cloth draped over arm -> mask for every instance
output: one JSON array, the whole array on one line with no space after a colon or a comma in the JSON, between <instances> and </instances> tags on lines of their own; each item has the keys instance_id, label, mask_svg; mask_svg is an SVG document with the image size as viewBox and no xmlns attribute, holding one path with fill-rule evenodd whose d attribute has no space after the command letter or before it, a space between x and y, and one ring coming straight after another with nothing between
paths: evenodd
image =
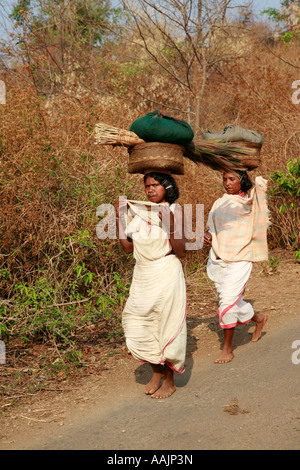
<instances>
[{"instance_id":1,"label":"cloth draped over arm","mask_svg":"<svg viewBox=\"0 0 300 470\"><path fill-rule=\"evenodd\" d=\"M207 227L212 236L212 248L216 257L221 259L226 262L245 261L252 261L252 262L268 260L267 229L270 224L269 217L269 211L267 205L267 180L261 177L256 177L254 189L252 189L248 198L244 198L237 195L231 195L225 194L214 203L211 210L208 218Z\"/></svg>"}]
</instances>

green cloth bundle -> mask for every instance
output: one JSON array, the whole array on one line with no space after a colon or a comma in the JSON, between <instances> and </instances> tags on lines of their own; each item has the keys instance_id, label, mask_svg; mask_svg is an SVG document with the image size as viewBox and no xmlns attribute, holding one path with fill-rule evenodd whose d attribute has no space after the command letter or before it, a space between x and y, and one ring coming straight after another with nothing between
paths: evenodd
<instances>
[{"instance_id":1,"label":"green cloth bundle","mask_svg":"<svg viewBox=\"0 0 300 470\"><path fill-rule=\"evenodd\" d=\"M175 118L163 115L158 111L148 113L142 117L135 120L130 126L130 130L136 134L142 139L147 142L159 142L175 144L184 146L192 141L194 137L194 133L190 125L183 120L179 120Z\"/></svg>"}]
</instances>

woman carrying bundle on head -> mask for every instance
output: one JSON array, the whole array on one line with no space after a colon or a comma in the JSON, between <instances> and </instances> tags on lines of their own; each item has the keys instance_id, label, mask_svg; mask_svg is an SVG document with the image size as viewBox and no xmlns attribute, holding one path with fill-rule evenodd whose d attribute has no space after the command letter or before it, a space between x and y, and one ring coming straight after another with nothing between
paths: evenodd
<instances>
[{"instance_id":1,"label":"woman carrying bundle on head","mask_svg":"<svg viewBox=\"0 0 300 470\"><path fill-rule=\"evenodd\" d=\"M135 359L151 364L153 374L150 381L145 388L145 393L154 398L166 398L173 394L176 389L174 382L173 372L182 373L184 369L186 346L186 292L185 281L182 266L179 258L185 257L185 245L183 215L181 208L175 201L180 196L175 180L168 174L156 172L149 172L144 177L145 192L148 202L124 201L116 204L117 223L119 221L119 238L126 253L133 253L136 261L128 299L122 314L122 322L128 350ZM126 207L127 217L126 223L122 214Z\"/></svg>"},{"instance_id":2,"label":"woman carrying bundle on head","mask_svg":"<svg viewBox=\"0 0 300 470\"><path fill-rule=\"evenodd\" d=\"M252 320L257 324L251 340L255 343L261 336L262 330L267 320L267 315L255 313L251 304L244 301L242 296L251 273L252 263L268 259L267 232L269 221L266 195L267 181L260 177L255 178L255 185L248 196L247 192L251 189L253 185L245 171L235 170L237 171L223 173L223 185L227 194L215 201L209 214L207 225L208 229L204 237L204 245L211 245L207 267L208 276L214 282L219 298L219 306L218 311L220 327L224 330L225 341L221 355L215 362L220 363L227 363L233 359L232 341L235 325L248 323Z\"/></svg>"}]
</instances>

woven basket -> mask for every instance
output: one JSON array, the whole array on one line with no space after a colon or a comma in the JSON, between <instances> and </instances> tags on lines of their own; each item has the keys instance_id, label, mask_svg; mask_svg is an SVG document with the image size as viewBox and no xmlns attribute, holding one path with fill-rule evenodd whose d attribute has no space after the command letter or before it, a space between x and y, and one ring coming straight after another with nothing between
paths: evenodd
<instances>
[{"instance_id":1,"label":"woven basket","mask_svg":"<svg viewBox=\"0 0 300 470\"><path fill-rule=\"evenodd\" d=\"M138 173L145 174L150 171L168 171L173 174L178 175L184 175L184 163L183 159L184 147L179 145L159 142L148 142L150 143L138 144L128 149L129 155L128 168L128 172L132 174Z\"/></svg>"},{"instance_id":2,"label":"woven basket","mask_svg":"<svg viewBox=\"0 0 300 470\"><path fill-rule=\"evenodd\" d=\"M260 154L262 145L258 143L248 142L242 141L244 142L231 142L229 143L233 146L243 147L247 150L248 154L247 155L243 154L235 154L232 156L239 158L245 170L250 171L255 169L258 168L261 163L261 159Z\"/></svg>"}]
</instances>

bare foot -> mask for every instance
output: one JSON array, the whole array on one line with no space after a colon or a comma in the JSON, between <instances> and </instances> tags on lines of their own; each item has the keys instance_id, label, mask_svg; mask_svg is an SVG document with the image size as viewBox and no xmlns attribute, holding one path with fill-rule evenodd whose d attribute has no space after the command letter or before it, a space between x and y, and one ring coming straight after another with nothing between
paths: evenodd
<instances>
[{"instance_id":1,"label":"bare foot","mask_svg":"<svg viewBox=\"0 0 300 470\"><path fill-rule=\"evenodd\" d=\"M213 362L221 364L231 362L234 357L232 350L226 351L223 350L220 357Z\"/></svg>"},{"instance_id":2,"label":"bare foot","mask_svg":"<svg viewBox=\"0 0 300 470\"><path fill-rule=\"evenodd\" d=\"M263 315L261 320L260 321L256 321L256 327L254 332L252 336L252 342L256 342L260 339L262 332L262 330L264 326L268 319L268 317L267 315Z\"/></svg>"},{"instance_id":3,"label":"bare foot","mask_svg":"<svg viewBox=\"0 0 300 470\"><path fill-rule=\"evenodd\" d=\"M159 387L161 379L163 378L164 374L158 374L154 373L151 379L147 385L145 387L145 394L151 395L155 392L156 392Z\"/></svg>"},{"instance_id":4,"label":"bare foot","mask_svg":"<svg viewBox=\"0 0 300 470\"><path fill-rule=\"evenodd\" d=\"M171 383L166 380L165 380L161 387L156 392L151 395L151 398L161 399L170 397L176 390L176 386L172 383Z\"/></svg>"},{"instance_id":5,"label":"bare foot","mask_svg":"<svg viewBox=\"0 0 300 470\"><path fill-rule=\"evenodd\" d=\"M165 372L163 368L164 367L153 365L152 364L153 374L151 379L149 382L145 387L145 393L149 395L151 395L156 392L160 385L161 379L165 376Z\"/></svg>"}]
</instances>

